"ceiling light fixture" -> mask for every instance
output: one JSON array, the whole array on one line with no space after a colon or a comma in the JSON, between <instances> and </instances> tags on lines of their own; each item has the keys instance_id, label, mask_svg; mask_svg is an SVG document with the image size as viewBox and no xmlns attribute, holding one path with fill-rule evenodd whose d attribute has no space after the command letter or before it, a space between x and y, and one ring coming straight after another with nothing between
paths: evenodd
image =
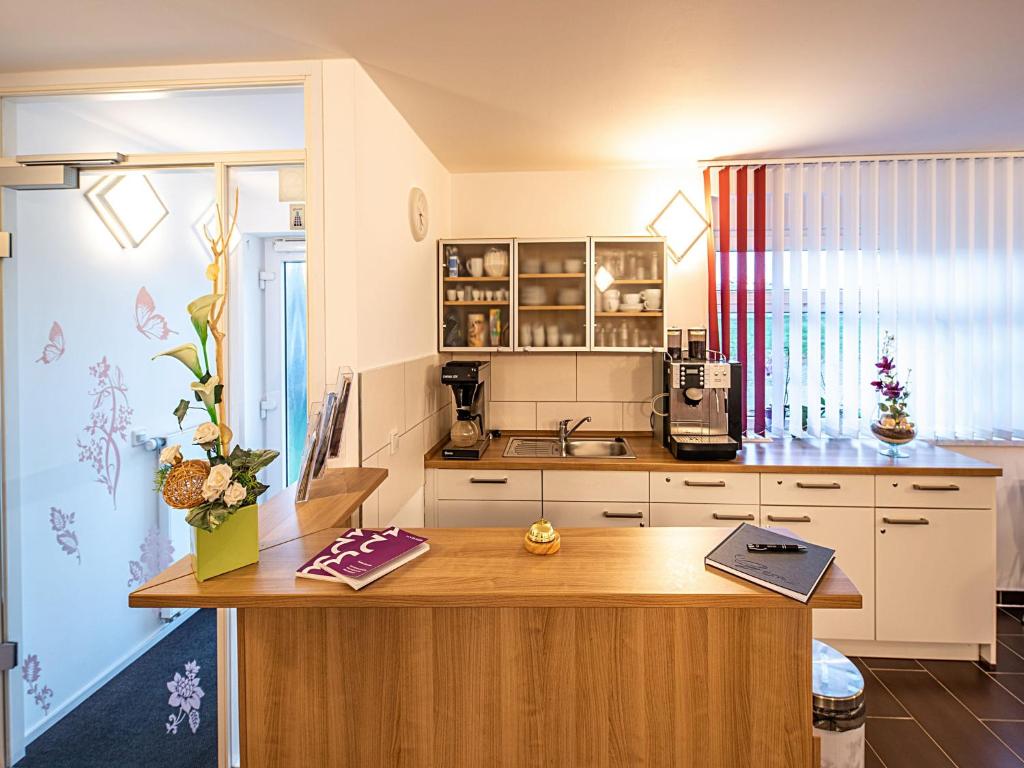
<instances>
[{"instance_id":1,"label":"ceiling light fixture","mask_svg":"<svg viewBox=\"0 0 1024 768\"><path fill-rule=\"evenodd\" d=\"M103 176L85 192L85 198L122 248L138 248L169 212L146 176L141 174Z\"/></svg>"},{"instance_id":2,"label":"ceiling light fixture","mask_svg":"<svg viewBox=\"0 0 1024 768\"><path fill-rule=\"evenodd\" d=\"M709 228L710 224L680 189L673 196L661 211L647 227L649 233L666 238L666 246L673 261L678 264L686 254Z\"/></svg>"}]
</instances>

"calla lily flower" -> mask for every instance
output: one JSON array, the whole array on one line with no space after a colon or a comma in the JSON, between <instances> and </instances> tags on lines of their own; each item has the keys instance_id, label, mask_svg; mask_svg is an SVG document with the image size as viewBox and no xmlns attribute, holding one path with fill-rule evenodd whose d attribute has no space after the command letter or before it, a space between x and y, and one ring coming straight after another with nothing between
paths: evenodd
<instances>
[{"instance_id":1,"label":"calla lily flower","mask_svg":"<svg viewBox=\"0 0 1024 768\"><path fill-rule=\"evenodd\" d=\"M211 375L206 382L193 382L190 386L193 391L198 393L204 405L208 409L213 408L216 404L216 388L220 383L220 378L216 375Z\"/></svg>"},{"instance_id":2,"label":"calla lily flower","mask_svg":"<svg viewBox=\"0 0 1024 768\"><path fill-rule=\"evenodd\" d=\"M187 306L187 310L191 318L192 323L199 337L201 342L205 348L208 332L208 328L210 315L215 304L222 298L222 294L210 294L198 298L194 300Z\"/></svg>"},{"instance_id":3,"label":"calla lily flower","mask_svg":"<svg viewBox=\"0 0 1024 768\"><path fill-rule=\"evenodd\" d=\"M198 379L202 378L203 374L197 349L194 344L186 343L161 353L153 357L154 360L159 357L164 356L172 357L178 360L188 368Z\"/></svg>"}]
</instances>

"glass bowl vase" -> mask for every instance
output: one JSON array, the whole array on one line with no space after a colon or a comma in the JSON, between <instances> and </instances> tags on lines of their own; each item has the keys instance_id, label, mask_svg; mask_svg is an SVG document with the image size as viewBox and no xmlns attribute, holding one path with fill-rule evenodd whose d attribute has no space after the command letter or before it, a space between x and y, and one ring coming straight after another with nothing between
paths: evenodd
<instances>
[{"instance_id":1,"label":"glass bowl vase","mask_svg":"<svg viewBox=\"0 0 1024 768\"><path fill-rule=\"evenodd\" d=\"M902 451L901 447L907 445L916 438L916 430L912 424L885 426L876 421L871 423L870 428L875 437L882 443L881 453L893 459L909 457L909 453Z\"/></svg>"}]
</instances>

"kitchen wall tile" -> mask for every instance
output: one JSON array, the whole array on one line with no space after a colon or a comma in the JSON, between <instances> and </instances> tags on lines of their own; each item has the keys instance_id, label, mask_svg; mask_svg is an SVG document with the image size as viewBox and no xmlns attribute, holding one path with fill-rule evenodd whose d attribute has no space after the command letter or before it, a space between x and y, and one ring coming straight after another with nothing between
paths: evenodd
<instances>
[{"instance_id":1,"label":"kitchen wall tile","mask_svg":"<svg viewBox=\"0 0 1024 768\"><path fill-rule=\"evenodd\" d=\"M492 382L491 399L497 401L574 401L576 397L576 375L577 355L554 353L550 354L497 354L492 357L490 377Z\"/></svg>"},{"instance_id":2,"label":"kitchen wall tile","mask_svg":"<svg viewBox=\"0 0 1024 768\"><path fill-rule=\"evenodd\" d=\"M558 421L567 418L577 419L588 415L592 417L592 422L584 425L580 430L622 431L622 419L623 411L621 403L573 402L537 402L537 430L554 430L558 428Z\"/></svg>"},{"instance_id":3,"label":"kitchen wall tile","mask_svg":"<svg viewBox=\"0 0 1024 768\"><path fill-rule=\"evenodd\" d=\"M449 434L452 421L452 409L447 404L444 408L428 417L424 424L423 435L424 439L423 452L425 454L429 451L440 441Z\"/></svg>"},{"instance_id":4,"label":"kitchen wall tile","mask_svg":"<svg viewBox=\"0 0 1024 768\"><path fill-rule=\"evenodd\" d=\"M580 401L641 401L650 398L653 390L652 383L652 359L650 354L598 354L588 353L578 355L577 366L576 399Z\"/></svg>"},{"instance_id":5,"label":"kitchen wall tile","mask_svg":"<svg viewBox=\"0 0 1024 768\"><path fill-rule=\"evenodd\" d=\"M503 430L536 430L537 414L536 402L501 402L491 401L490 406L489 427Z\"/></svg>"},{"instance_id":6,"label":"kitchen wall tile","mask_svg":"<svg viewBox=\"0 0 1024 768\"><path fill-rule=\"evenodd\" d=\"M644 402L628 402L622 403L623 413L623 430L628 431L652 431L650 419L652 408L649 400Z\"/></svg>"},{"instance_id":7,"label":"kitchen wall tile","mask_svg":"<svg viewBox=\"0 0 1024 768\"><path fill-rule=\"evenodd\" d=\"M371 528L378 527L379 523L379 503L380 489L378 488L363 502L362 507L361 527ZM369 467L379 468L378 453L362 460L362 466Z\"/></svg>"},{"instance_id":8,"label":"kitchen wall tile","mask_svg":"<svg viewBox=\"0 0 1024 768\"><path fill-rule=\"evenodd\" d=\"M440 359L438 355L431 355L404 362L405 414L405 430L411 429L444 405L447 387L440 383Z\"/></svg>"},{"instance_id":9,"label":"kitchen wall tile","mask_svg":"<svg viewBox=\"0 0 1024 768\"><path fill-rule=\"evenodd\" d=\"M364 371L360 375L360 393L362 440L362 457L370 456L388 444L391 431L395 430L400 434L405 431L405 408L404 363L398 363Z\"/></svg>"},{"instance_id":10,"label":"kitchen wall tile","mask_svg":"<svg viewBox=\"0 0 1024 768\"><path fill-rule=\"evenodd\" d=\"M400 437L397 452L393 455L387 447L376 456L380 467L387 468L389 475L379 490L380 496L378 517L379 525L384 526L394 519L416 493L421 492L425 481L423 464L424 424L415 427Z\"/></svg>"}]
</instances>

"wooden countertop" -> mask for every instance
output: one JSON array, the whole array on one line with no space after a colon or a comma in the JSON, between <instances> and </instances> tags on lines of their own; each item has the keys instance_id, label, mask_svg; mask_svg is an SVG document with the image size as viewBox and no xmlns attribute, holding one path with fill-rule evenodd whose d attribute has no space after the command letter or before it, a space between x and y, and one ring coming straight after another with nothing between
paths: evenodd
<instances>
[{"instance_id":1,"label":"wooden countertop","mask_svg":"<svg viewBox=\"0 0 1024 768\"><path fill-rule=\"evenodd\" d=\"M705 566L703 557L731 530L720 528L626 528L564 529L561 552L551 556L530 555L522 547L523 530L503 528L414 530L429 539L431 551L358 592L340 584L295 577L295 569L345 531L341 528L320 530L262 550L260 562L199 584L189 573L164 581L153 580L130 594L129 604L134 607L674 607L801 608L803 604ZM859 608L862 604L860 593L839 567L833 564L809 603L813 608Z\"/></svg>"},{"instance_id":2,"label":"wooden countertop","mask_svg":"<svg viewBox=\"0 0 1024 768\"><path fill-rule=\"evenodd\" d=\"M737 472L827 474L1002 476L1001 468L925 442L915 443L905 449L911 457L895 460L882 456L876 442L844 439L827 440L789 439L763 443L746 443L734 461L678 461L649 433L616 433L626 437L637 459L506 458L502 455L511 436L552 435L551 432L516 432L494 439L481 460L447 460L440 457L440 444L425 456L425 467L435 469L506 469L648 471ZM578 436L596 436L610 433L582 432Z\"/></svg>"},{"instance_id":3,"label":"wooden countertop","mask_svg":"<svg viewBox=\"0 0 1024 768\"><path fill-rule=\"evenodd\" d=\"M296 486L291 486L259 506L259 536L261 552L286 542L328 529L347 528L349 519L389 475L386 469L360 467L326 470L321 478L312 483L309 500L296 507L295 500ZM184 577L195 583L191 555L180 559L140 587L139 591ZM134 606L130 595L129 605Z\"/></svg>"}]
</instances>

